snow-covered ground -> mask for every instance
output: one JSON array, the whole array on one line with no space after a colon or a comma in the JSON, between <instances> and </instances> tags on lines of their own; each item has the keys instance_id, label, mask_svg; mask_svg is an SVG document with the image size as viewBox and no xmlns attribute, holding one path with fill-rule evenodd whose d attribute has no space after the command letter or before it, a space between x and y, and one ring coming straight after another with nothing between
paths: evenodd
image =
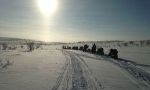
<instances>
[{"instance_id":1,"label":"snow-covered ground","mask_svg":"<svg viewBox=\"0 0 150 90\"><path fill-rule=\"evenodd\" d=\"M63 56L61 51L51 50L47 51L45 50L43 51L25 52L12 52L6 53L6 52L1 55L1 59L2 57L5 58L9 58L10 62L14 62L13 63L12 65L8 65L5 67L2 66L5 65L6 62L3 61L3 65L0 66L0 90L50 90L53 86L55 83L56 79L59 75L59 73L61 73L63 67L66 60L64 54ZM6 59L2 59L4 60Z\"/></svg>"},{"instance_id":2,"label":"snow-covered ground","mask_svg":"<svg viewBox=\"0 0 150 90\"><path fill-rule=\"evenodd\" d=\"M149 74L143 70L138 68L139 66L134 65L133 63L121 61L117 61L105 56L99 56L87 53L84 53L80 51L67 50L63 50L59 49L61 47L59 46L52 47L51 45L51 49L44 48L31 52L26 52L14 50L10 51L0 52L0 90L149 90L150 88L149 79L150 81ZM142 75L142 77L140 76L138 75ZM122 51L124 50L119 49ZM128 49L123 49L126 50Z\"/></svg>"},{"instance_id":3,"label":"snow-covered ground","mask_svg":"<svg viewBox=\"0 0 150 90\"><path fill-rule=\"evenodd\" d=\"M110 49L113 48L113 49L117 49L119 53L118 54L119 58L133 62L141 68L145 70L150 73L150 58L149 60L150 56L150 45L146 44L141 45L140 42L136 41L138 42L134 41L135 45L130 44L130 42L111 42L109 43L105 42L101 43L97 42L88 42L76 43L66 44L69 46L78 46L78 47L82 46L86 44L89 45L90 50L92 46L95 43L97 47L98 48L103 47L104 49L104 53L107 54L108 54ZM128 45L129 46L124 46L124 43ZM60 47L61 49L61 46L57 46L57 48Z\"/></svg>"},{"instance_id":4,"label":"snow-covered ground","mask_svg":"<svg viewBox=\"0 0 150 90\"><path fill-rule=\"evenodd\" d=\"M149 64L150 66L150 58L149 60L150 56L150 47L149 46L145 47L147 46L143 47L129 47L119 48L119 54L120 52L119 56L122 58L134 61L141 64Z\"/></svg>"},{"instance_id":5,"label":"snow-covered ground","mask_svg":"<svg viewBox=\"0 0 150 90\"><path fill-rule=\"evenodd\" d=\"M136 63L136 65L137 65L141 68L145 70L150 73L150 58L149 60L150 56L150 46L146 46L140 47L142 46L138 47L140 46L135 46L131 47L113 47L117 49L118 49L119 53L118 54L119 58L130 61L134 63ZM108 53L110 48L103 48L105 49L105 53Z\"/></svg>"}]
</instances>

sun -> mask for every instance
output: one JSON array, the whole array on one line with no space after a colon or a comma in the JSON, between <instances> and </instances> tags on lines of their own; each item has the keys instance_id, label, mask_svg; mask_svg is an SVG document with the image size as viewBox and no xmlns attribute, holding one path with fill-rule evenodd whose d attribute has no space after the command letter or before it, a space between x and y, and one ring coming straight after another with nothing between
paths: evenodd
<instances>
[{"instance_id":1,"label":"sun","mask_svg":"<svg viewBox=\"0 0 150 90\"><path fill-rule=\"evenodd\" d=\"M57 9L58 5L58 1L56 0L38 0L38 6L42 14L47 17L54 13Z\"/></svg>"}]
</instances>

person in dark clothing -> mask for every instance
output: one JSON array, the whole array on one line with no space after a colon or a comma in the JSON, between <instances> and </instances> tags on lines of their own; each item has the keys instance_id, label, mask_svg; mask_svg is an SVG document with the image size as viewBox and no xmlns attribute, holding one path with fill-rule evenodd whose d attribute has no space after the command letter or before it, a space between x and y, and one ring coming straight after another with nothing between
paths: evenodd
<instances>
[{"instance_id":1,"label":"person in dark clothing","mask_svg":"<svg viewBox=\"0 0 150 90\"><path fill-rule=\"evenodd\" d=\"M72 49L74 50L78 50L78 46L73 46Z\"/></svg>"},{"instance_id":2,"label":"person in dark clothing","mask_svg":"<svg viewBox=\"0 0 150 90\"><path fill-rule=\"evenodd\" d=\"M110 49L110 51L108 55L109 56L115 59L118 59L118 50L116 49Z\"/></svg>"},{"instance_id":3,"label":"person in dark clothing","mask_svg":"<svg viewBox=\"0 0 150 90\"><path fill-rule=\"evenodd\" d=\"M82 46L80 46L79 50L83 51L84 47Z\"/></svg>"},{"instance_id":4,"label":"person in dark clothing","mask_svg":"<svg viewBox=\"0 0 150 90\"><path fill-rule=\"evenodd\" d=\"M86 44L84 46L83 52L87 52L87 50L89 46Z\"/></svg>"},{"instance_id":5,"label":"person in dark clothing","mask_svg":"<svg viewBox=\"0 0 150 90\"><path fill-rule=\"evenodd\" d=\"M113 51L113 49L110 49L108 56L110 56L111 58Z\"/></svg>"},{"instance_id":6,"label":"person in dark clothing","mask_svg":"<svg viewBox=\"0 0 150 90\"><path fill-rule=\"evenodd\" d=\"M95 54L96 52L96 47L95 42L92 47L92 53Z\"/></svg>"},{"instance_id":7,"label":"person in dark clothing","mask_svg":"<svg viewBox=\"0 0 150 90\"><path fill-rule=\"evenodd\" d=\"M91 49L87 49L87 52L91 53Z\"/></svg>"},{"instance_id":8,"label":"person in dark clothing","mask_svg":"<svg viewBox=\"0 0 150 90\"><path fill-rule=\"evenodd\" d=\"M118 59L118 50L116 49L114 49L113 54L114 56L113 57L114 59Z\"/></svg>"},{"instance_id":9,"label":"person in dark clothing","mask_svg":"<svg viewBox=\"0 0 150 90\"><path fill-rule=\"evenodd\" d=\"M66 49L66 48L63 44L62 49Z\"/></svg>"},{"instance_id":10,"label":"person in dark clothing","mask_svg":"<svg viewBox=\"0 0 150 90\"><path fill-rule=\"evenodd\" d=\"M97 51L97 54L100 55L104 55L104 49L103 48L99 48Z\"/></svg>"}]
</instances>

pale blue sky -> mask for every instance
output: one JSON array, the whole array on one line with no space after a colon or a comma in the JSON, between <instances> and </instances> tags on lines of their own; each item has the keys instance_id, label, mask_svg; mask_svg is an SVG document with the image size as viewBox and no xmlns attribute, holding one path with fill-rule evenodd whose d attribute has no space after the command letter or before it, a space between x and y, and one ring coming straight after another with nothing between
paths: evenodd
<instances>
[{"instance_id":1,"label":"pale blue sky","mask_svg":"<svg viewBox=\"0 0 150 90\"><path fill-rule=\"evenodd\" d=\"M58 2L58 7L55 13L48 18L45 18L40 11L37 4L37 0L0 0L0 36L5 37L11 37L24 38L41 40L48 41L82 41L87 40L85 41L92 40L127 40L150 39L150 1L148 0L57 0Z\"/></svg>"}]
</instances>

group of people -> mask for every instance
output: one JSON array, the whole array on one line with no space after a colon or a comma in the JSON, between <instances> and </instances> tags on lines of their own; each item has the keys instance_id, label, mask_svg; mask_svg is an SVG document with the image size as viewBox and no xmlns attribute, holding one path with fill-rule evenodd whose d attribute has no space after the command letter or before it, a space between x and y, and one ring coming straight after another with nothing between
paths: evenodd
<instances>
[{"instance_id":1,"label":"group of people","mask_svg":"<svg viewBox=\"0 0 150 90\"><path fill-rule=\"evenodd\" d=\"M104 55L104 50L101 46L101 48L97 48L95 43L94 43L91 48L90 50L89 45L85 44L84 46L79 46L81 47L75 46L72 47L68 46L64 46L61 48L66 49L79 50L83 51L84 52L88 52L93 54ZM118 59L118 50L116 49L110 49L108 56L112 57L110 58Z\"/></svg>"},{"instance_id":2,"label":"group of people","mask_svg":"<svg viewBox=\"0 0 150 90\"><path fill-rule=\"evenodd\" d=\"M104 55L104 49L102 48L98 48L97 50L96 44L93 44L92 48L90 50L89 47L87 44L85 44L83 50L83 52L89 52L93 54Z\"/></svg>"}]
</instances>

